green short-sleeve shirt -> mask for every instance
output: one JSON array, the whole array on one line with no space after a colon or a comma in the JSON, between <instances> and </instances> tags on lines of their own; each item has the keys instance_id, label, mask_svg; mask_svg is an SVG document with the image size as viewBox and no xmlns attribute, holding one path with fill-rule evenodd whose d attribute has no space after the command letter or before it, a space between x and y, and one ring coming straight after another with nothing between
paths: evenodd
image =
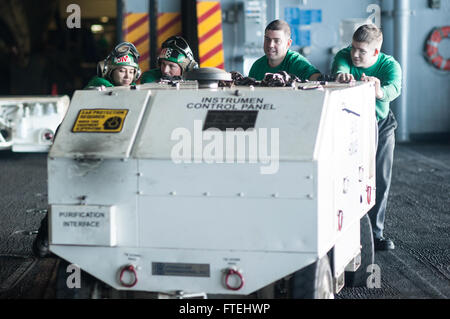
<instances>
[{"instance_id":1,"label":"green short-sleeve shirt","mask_svg":"<svg viewBox=\"0 0 450 319\"><path fill-rule=\"evenodd\" d=\"M101 77L95 76L90 80L86 86L86 88L89 87L98 87L104 85L102 86L108 87L112 87L114 86L111 82L106 79Z\"/></svg>"},{"instance_id":2,"label":"green short-sleeve shirt","mask_svg":"<svg viewBox=\"0 0 450 319\"><path fill-rule=\"evenodd\" d=\"M147 71L142 74L141 79L141 83L148 83L157 82L161 79L162 75L161 71L159 68L155 68Z\"/></svg>"},{"instance_id":3,"label":"green short-sleeve shirt","mask_svg":"<svg viewBox=\"0 0 450 319\"><path fill-rule=\"evenodd\" d=\"M376 112L377 120L383 119L388 115L390 102L399 96L401 92L402 78L402 71L400 65L393 57L380 52L377 62L369 68L362 68L354 66L351 59L351 47L347 47L338 52L335 57L333 62L332 69L332 74L345 73L353 74L355 80L359 80L364 72L368 76L377 77L380 81L382 91L384 95L382 99L376 99Z\"/></svg>"},{"instance_id":4,"label":"green short-sleeve shirt","mask_svg":"<svg viewBox=\"0 0 450 319\"><path fill-rule=\"evenodd\" d=\"M278 72L285 71L290 74L294 74L301 79L309 79L310 76L315 73L320 73L320 71L316 68L303 56L299 53L294 51L288 50L287 54L281 64L274 68L270 67L266 56L264 56L255 61L251 68L248 76L254 78L260 82L264 77L266 73L274 73Z\"/></svg>"},{"instance_id":5,"label":"green short-sleeve shirt","mask_svg":"<svg viewBox=\"0 0 450 319\"><path fill-rule=\"evenodd\" d=\"M101 77L95 76L89 81L85 88L92 87L99 87L103 85L103 86L108 87L114 87L115 85L106 79ZM134 82L130 84L133 85L137 85Z\"/></svg>"}]
</instances>

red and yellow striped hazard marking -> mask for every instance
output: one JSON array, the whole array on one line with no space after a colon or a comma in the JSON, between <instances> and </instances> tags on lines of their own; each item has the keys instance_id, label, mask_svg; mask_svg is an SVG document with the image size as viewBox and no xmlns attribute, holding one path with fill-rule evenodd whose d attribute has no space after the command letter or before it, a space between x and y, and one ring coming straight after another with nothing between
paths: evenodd
<instances>
[{"instance_id":1,"label":"red and yellow striped hazard marking","mask_svg":"<svg viewBox=\"0 0 450 319\"><path fill-rule=\"evenodd\" d=\"M209 2L203 1L197 1L197 12L198 32L199 60L200 67L215 67L224 69L223 35L222 30L222 17L220 1Z\"/></svg>"},{"instance_id":2,"label":"red and yellow striped hazard marking","mask_svg":"<svg viewBox=\"0 0 450 319\"><path fill-rule=\"evenodd\" d=\"M159 13L157 20L157 49L159 54L160 49L163 42L170 37L177 35L181 35L182 31L182 22L181 13L177 12L167 12L163 13Z\"/></svg>"},{"instance_id":3,"label":"red and yellow striped hazard marking","mask_svg":"<svg viewBox=\"0 0 450 319\"><path fill-rule=\"evenodd\" d=\"M149 60L150 56L149 49L150 51L149 38L149 15L146 13L128 13L124 15L122 30L123 28L123 37L124 41L130 42L134 44L138 51L140 55L139 64L142 72L149 70L150 62Z\"/></svg>"}]
</instances>

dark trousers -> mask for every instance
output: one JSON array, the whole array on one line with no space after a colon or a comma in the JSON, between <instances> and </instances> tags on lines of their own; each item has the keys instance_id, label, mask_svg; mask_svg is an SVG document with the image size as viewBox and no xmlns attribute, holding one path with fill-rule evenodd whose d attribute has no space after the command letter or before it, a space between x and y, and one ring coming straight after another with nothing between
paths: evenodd
<instances>
[{"instance_id":1,"label":"dark trousers","mask_svg":"<svg viewBox=\"0 0 450 319\"><path fill-rule=\"evenodd\" d=\"M370 218L373 232L375 238L379 238L383 237L384 223L389 191L391 182L393 159L395 143L395 136L394 132L397 127L397 122L391 110L390 109L387 117L379 121L378 122L378 141L376 157L376 202L374 206L368 213Z\"/></svg>"}]
</instances>

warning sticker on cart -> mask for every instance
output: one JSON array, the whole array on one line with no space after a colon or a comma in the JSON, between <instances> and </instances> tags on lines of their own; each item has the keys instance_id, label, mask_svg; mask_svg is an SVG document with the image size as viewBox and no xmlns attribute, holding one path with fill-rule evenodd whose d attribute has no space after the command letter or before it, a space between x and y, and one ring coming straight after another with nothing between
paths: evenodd
<instances>
[{"instance_id":1,"label":"warning sticker on cart","mask_svg":"<svg viewBox=\"0 0 450 319\"><path fill-rule=\"evenodd\" d=\"M124 124L125 119L127 115L128 111L127 109L81 109L79 112L73 127L72 132L89 132L112 133L116 133L121 132Z\"/></svg>"}]
</instances>

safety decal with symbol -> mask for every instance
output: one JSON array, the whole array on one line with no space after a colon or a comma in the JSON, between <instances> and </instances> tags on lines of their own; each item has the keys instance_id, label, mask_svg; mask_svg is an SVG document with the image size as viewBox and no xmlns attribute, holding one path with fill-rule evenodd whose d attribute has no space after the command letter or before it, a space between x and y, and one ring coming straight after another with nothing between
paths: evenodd
<instances>
[{"instance_id":1,"label":"safety decal with symbol","mask_svg":"<svg viewBox=\"0 0 450 319\"><path fill-rule=\"evenodd\" d=\"M112 133L116 133L121 132L124 124L125 119L127 115L128 111L127 109L81 109L78 114L73 127L72 132L76 133L79 132L89 132Z\"/></svg>"}]
</instances>

